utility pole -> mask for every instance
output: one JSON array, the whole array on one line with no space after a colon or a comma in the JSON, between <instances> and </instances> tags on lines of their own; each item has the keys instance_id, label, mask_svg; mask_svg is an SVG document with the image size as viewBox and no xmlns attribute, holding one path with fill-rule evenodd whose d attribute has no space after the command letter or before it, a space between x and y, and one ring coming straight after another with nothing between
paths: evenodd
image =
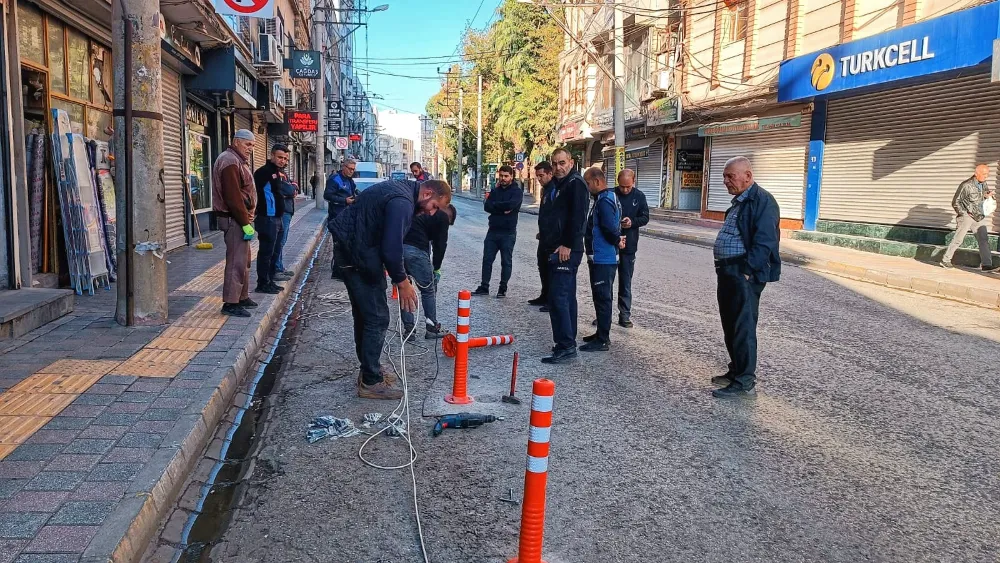
<instances>
[{"instance_id":1,"label":"utility pole","mask_svg":"<svg viewBox=\"0 0 1000 563\"><path fill-rule=\"evenodd\" d=\"M477 157L476 180L476 194L481 195L484 184L482 174L482 130L483 126L482 121L482 104L483 100L482 85L482 75L478 75L478 86L477 135Z\"/></svg>"},{"instance_id":2,"label":"utility pole","mask_svg":"<svg viewBox=\"0 0 1000 563\"><path fill-rule=\"evenodd\" d=\"M328 54L322 47L320 36L321 25L329 25L317 22L315 14L321 12L317 9L312 20L312 47L320 52L321 72L316 88L316 101L318 116L318 124L315 147L316 155L316 172L318 179L314 196L316 209L327 210L327 203L323 196L326 172L325 159L326 131L325 132L326 105L325 86ZM329 0L317 0L317 8L320 3L325 4L324 8L328 8ZM339 41L333 44L339 46ZM329 12L323 11L324 14Z\"/></svg>"},{"instance_id":3,"label":"utility pole","mask_svg":"<svg viewBox=\"0 0 1000 563\"><path fill-rule=\"evenodd\" d=\"M461 192L463 186L465 169L463 159L463 104L463 89L459 87L459 104L458 127L458 150L457 148L458 158L458 191Z\"/></svg>"},{"instance_id":4,"label":"utility pole","mask_svg":"<svg viewBox=\"0 0 1000 563\"><path fill-rule=\"evenodd\" d=\"M116 245L119 266L116 317L118 323L127 326L148 326L165 324L168 320L166 247L165 188L163 182L163 132L161 90L161 51L159 2L155 0L121 0L112 3L113 49L118 54L114 59L114 151L118 157L116 179L120 188L116 197L118 224L126 227L119 230Z\"/></svg>"},{"instance_id":5,"label":"utility pole","mask_svg":"<svg viewBox=\"0 0 1000 563\"><path fill-rule=\"evenodd\" d=\"M624 38L624 17L622 7L623 0L615 0L614 7L614 73L615 77L614 100L615 165L615 182L618 175L624 167L625 163L625 97L624 88L626 72L625 65Z\"/></svg>"}]
</instances>

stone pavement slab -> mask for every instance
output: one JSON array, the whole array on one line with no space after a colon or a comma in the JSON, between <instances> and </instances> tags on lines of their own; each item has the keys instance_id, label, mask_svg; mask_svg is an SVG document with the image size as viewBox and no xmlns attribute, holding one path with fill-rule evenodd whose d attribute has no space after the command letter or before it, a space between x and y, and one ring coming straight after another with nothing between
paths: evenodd
<instances>
[{"instance_id":1,"label":"stone pavement slab","mask_svg":"<svg viewBox=\"0 0 1000 563\"><path fill-rule=\"evenodd\" d=\"M286 265L297 273L280 296L252 295L261 304L247 320L221 316L221 289L225 247L219 235L208 238L216 247L208 252L189 247L167 254L171 324L163 327L121 327L114 322L115 292L107 291L91 296L77 296L75 312L4 344L0 351L0 543L0 561L137 561L225 409L311 261L325 231L325 213L301 202L285 247Z\"/></svg>"}]
</instances>

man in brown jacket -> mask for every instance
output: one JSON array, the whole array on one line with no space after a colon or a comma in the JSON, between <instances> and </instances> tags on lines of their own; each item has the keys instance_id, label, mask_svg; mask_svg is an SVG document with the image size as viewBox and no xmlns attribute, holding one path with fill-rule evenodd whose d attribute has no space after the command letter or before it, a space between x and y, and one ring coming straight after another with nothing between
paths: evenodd
<instances>
[{"instance_id":1,"label":"man in brown jacket","mask_svg":"<svg viewBox=\"0 0 1000 563\"><path fill-rule=\"evenodd\" d=\"M249 277L251 257L250 243L255 233L253 226L257 195L249 160L254 144L254 135L250 130L242 129L236 132L229 148L222 153L216 161L212 171L213 210L218 222L219 229L223 231L226 248L222 314L240 317L251 317L246 308L256 307L257 303L249 298Z\"/></svg>"}]
</instances>

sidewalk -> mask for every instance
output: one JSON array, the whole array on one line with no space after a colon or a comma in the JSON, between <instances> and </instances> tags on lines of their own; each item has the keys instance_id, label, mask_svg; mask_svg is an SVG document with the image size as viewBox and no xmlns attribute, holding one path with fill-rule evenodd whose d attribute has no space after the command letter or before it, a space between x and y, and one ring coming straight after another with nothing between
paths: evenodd
<instances>
[{"instance_id":1,"label":"sidewalk","mask_svg":"<svg viewBox=\"0 0 1000 563\"><path fill-rule=\"evenodd\" d=\"M92 296L77 296L74 312L0 347L0 561L134 561L139 559L222 416L311 259L324 231L325 215L309 200L301 200L285 248L285 265L297 273L280 296L252 294L260 304L251 318L230 318L219 314L225 249L221 236L207 238L216 246L210 252L187 248L168 254L169 327L121 327L114 322L115 288Z\"/></svg>"},{"instance_id":2,"label":"sidewalk","mask_svg":"<svg viewBox=\"0 0 1000 563\"><path fill-rule=\"evenodd\" d=\"M983 273L979 271L958 267L948 271L935 264L924 263L913 259L881 255L793 239L783 235L781 243L781 253L783 261L814 270L894 288L926 294L948 299L954 299L992 308L1000 307L1000 275ZM646 236L712 248L718 229L653 220L640 231Z\"/></svg>"}]
</instances>

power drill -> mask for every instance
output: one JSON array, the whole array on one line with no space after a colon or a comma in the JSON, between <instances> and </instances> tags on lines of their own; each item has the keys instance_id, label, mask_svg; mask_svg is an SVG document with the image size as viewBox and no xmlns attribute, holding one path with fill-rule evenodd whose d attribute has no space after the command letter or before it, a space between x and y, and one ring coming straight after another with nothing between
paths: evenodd
<instances>
[{"instance_id":1,"label":"power drill","mask_svg":"<svg viewBox=\"0 0 1000 563\"><path fill-rule=\"evenodd\" d=\"M444 416L439 418L434 427L433 432L433 436L437 436L441 434L445 428L472 428L480 426L487 423L503 420L501 417L497 417L493 415L487 415L475 413L459 413Z\"/></svg>"}]
</instances>

